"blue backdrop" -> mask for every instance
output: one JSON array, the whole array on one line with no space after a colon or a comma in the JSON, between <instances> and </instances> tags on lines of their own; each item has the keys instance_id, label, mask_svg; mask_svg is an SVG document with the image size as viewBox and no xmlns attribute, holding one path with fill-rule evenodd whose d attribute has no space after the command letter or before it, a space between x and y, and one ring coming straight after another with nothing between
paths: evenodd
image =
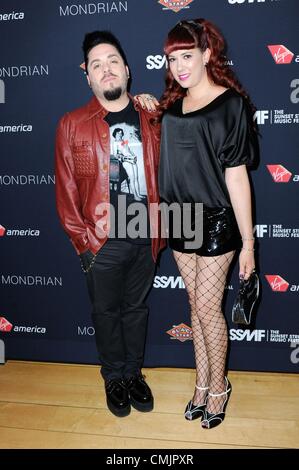
<instances>
[{"instance_id":1,"label":"blue backdrop","mask_svg":"<svg viewBox=\"0 0 299 470\"><path fill-rule=\"evenodd\" d=\"M240 329L231 323L230 312L238 284L236 264L228 280L225 310L230 329L229 368L237 370L299 371L299 292L298 257L299 223L298 211L299 161L298 157L299 83L298 0L138 0L93 2L57 0L1 0L0 9L0 135L1 143L0 192L1 196L0 233L1 266L0 273L0 352L5 348L6 359L96 363L97 357L85 279L72 246L59 225L55 208L53 159L55 130L59 116L89 101L90 92L80 65L83 61L81 46L85 33L97 29L111 29L119 38L127 54L133 78L132 94L145 91L161 96L165 66L162 47L167 31L182 18L206 17L219 25L229 43L228 60L249 92L257 108L256 118L260 128L261 161L258 169L251 174L255 198L255 218L262 296L254 329ZM150 311L145 366L163 366L193 367L192 337L185 290L169 249L163 254L149 299Z\"/></svg>"}]
</instances>

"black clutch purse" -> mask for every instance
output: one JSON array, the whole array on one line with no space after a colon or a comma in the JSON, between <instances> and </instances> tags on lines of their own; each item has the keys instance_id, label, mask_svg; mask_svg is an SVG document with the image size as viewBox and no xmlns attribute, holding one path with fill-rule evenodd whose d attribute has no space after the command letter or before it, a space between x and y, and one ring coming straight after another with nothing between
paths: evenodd
<instances>
[{"instance_id":1,"label":"black clutch purse","mask_svg":"<svg viewBox=\"0 0 299 470\"><path fill-rule=\"evenodd\" d=\"M239 290L232 309L232 322L239 324L250 325L252 317L253 308L258 298L260 289L260 283L259 278L256 272L253 272L248 280L240 280Z\"/></svg>"}]
</instances>

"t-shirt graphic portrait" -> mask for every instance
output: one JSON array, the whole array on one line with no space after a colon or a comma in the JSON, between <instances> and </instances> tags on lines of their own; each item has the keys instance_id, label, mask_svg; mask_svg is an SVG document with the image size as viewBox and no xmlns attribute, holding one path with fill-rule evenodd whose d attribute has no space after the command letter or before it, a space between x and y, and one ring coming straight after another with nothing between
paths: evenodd
<instances>
[{"instance_id":1,"label":"t-shirt graphic portrait","mask_svg":"<svg viewBox=\"0 0 299 470\"><path fill-rule=\"evenodd\" d=\"M143 150L138 112L134 108L131 100L129 104L123 111L108 114L105 119L109 125L110 129L110 202L114 207L117 221L117 213L119 202L119 196L124 196L126 199L126 209L130 204L138 202L142 204L147 211L147 191L144 167ZM133 241L140 243L142 238L144 244L146 241L144 236L140 236ZM127 226L133 216L127 215L126 220ZM148 213L145 218L148 225ZM129 235L126 239L130 239Z\"/></svg>"}]
</instances>

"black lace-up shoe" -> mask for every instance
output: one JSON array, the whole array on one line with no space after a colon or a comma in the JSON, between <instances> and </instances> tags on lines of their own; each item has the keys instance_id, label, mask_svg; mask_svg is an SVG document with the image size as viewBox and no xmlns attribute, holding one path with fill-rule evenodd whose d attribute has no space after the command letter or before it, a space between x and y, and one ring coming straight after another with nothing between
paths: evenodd
<instances>
[{"instance_id":1,"label":"black lace-up shoe","mask_svg":"<svg viewBox=\"0 0 299 470\"><path fill-rule=\"evenodd\" d=\"M141 375L137 375L129 378L125 380L126 387L129 393L131 405L137 410L143 412L147 412L152 411L154 404L152 393L149 387L146 383L144 377Z\"/></svg>"},{"instance_id":2,"label":"black lace-up shoe","mask_svg":"<svg viewBox=\"0 0 299 470\"><path fill-rule=\"evenodd\" d=\"M111 379L105 383L105 388L107 405L109 409L112 413L118 417L123 417L128 416L131 410L130 401L128 391L124 383L121 379L115 380Z\"/></svg>"}]
</instances>

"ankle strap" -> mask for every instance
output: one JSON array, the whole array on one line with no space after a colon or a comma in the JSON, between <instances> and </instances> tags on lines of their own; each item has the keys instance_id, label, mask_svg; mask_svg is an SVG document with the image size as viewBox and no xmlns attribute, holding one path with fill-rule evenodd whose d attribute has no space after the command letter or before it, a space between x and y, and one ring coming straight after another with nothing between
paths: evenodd
<instances>
[{"instance_id":1,"label":"ankle strap","mask_svg":"<svg viewBox=\"0 0 299 470\"><path fill-rule=\"evenodd\" d=\"M229 382L226 376L225 378L226 385L226 389L225 391L221 393L215 394L208 392L208 395L214 397L226 395L227 393L231 391L230 383Z\"/></svg>"},{"instance_id":2,"label":"ankle strap","mask_svg":"<svg viewBox=\"0 0 299 470\"><path fill-rule=\"evenodd\" d=\"M210 388L208 387L201 387L197 385L195 385L195 388L199 390L207 390Z\"/></svg>"},{"instance_id":3,"label":"ankle strap","mask_svg":"<svg viewBox=\"0 0 299 470\"><path fill-rule=\"evenodd\" d=\"M226 395L230 390L230 388L224 392L218 394L214 394L209 392L208 395L214 397Z\"/></svg>"}]
</instances>

